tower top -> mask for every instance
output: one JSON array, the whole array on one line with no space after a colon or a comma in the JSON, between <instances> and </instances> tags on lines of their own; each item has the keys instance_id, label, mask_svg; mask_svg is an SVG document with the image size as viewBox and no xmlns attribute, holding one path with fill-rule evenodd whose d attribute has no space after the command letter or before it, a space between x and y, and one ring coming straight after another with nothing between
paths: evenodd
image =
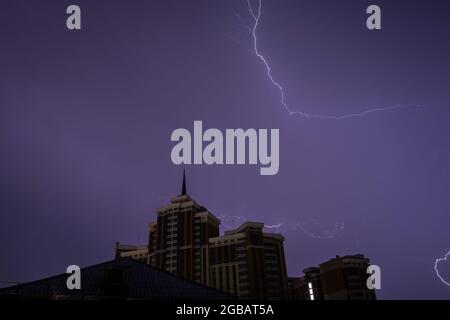
<instances>
[{"instance_id":1,"label":"tower top","mask_svg":"<svg viewBox=\"0 0 450 320\"><path fill-rule=\"evenodd\" d=\"M181 195L185 195L187 194L186 185L185 169L183 169L183 177L182 188Z\"/></svg>"}]
</instances>

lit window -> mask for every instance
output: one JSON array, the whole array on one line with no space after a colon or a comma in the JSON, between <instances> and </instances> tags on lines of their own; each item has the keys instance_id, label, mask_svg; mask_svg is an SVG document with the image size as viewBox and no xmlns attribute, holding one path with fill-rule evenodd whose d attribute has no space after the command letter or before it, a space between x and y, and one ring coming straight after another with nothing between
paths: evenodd
<instances>
[{"instance_id":1,"label":"lit window","mask_svg":"<svg viewBox=\"0 0 450 320\"><path fill-rule=\"evenodd\" d=\"M314 300L314 294L312 284L313 283L309 282L308 285L310 297L310 300Z\"/></svg>"}]
</instances>

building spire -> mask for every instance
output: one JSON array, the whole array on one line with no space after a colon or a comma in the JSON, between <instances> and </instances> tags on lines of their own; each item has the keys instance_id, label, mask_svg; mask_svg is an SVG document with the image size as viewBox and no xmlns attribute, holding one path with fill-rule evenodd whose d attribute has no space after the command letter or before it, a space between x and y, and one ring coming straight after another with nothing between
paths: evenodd
<instances>
[{"instance_id":1,"label":"building spire","mask_svg":"<svg viewBox=\"0 0 450 320\"><path fill-rule=\"evenodd\" d=\"M181 195L186 195L187 193L186 188L186 184L185 169L183 169L183 175L182 190Z\"/></svg>"}]
</instances>

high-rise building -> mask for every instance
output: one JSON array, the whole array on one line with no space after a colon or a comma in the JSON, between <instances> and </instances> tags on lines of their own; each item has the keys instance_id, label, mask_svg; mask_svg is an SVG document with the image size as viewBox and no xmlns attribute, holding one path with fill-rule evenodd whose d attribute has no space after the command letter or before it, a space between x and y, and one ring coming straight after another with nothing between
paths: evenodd
<instances>
[{"instance_id":1,"label":"high-rise building","mask_svg":"<svg viewBox=\"0 0 450 320\"><path fill-rule=\"evenodd\" d=\"M148 248L150 264L159 268L176 274L184 278L205 284L209 284L209 243L208 238L219 236L219 230L220 220L211 213L204 207L196 203L186 192L186 183L185 176L183 173L183 178L182 191L180 195L171 199L171 203L156 210L157 216L157 221L149 224L149 243Z\"/></svg>"},{"instance_id":2,"label":"high-rise building","mask_svg":"<svg viewBox=\"0 0 450 320\"><path fill-rule=\"evenodd\" d=\"M225 235L209 239L210 251L211 284L215 287L224 291L232 293L242 298L253 299L286 299L288 295L287 279L283 244L284 238L278 234L263 233L264 224L256 222L247 222L236 229L225 232Z\"/></svg>"},{"instance_id":3,"label":"high-rise building","mask_svg":"<svg viewBox=\"0 0 450 320\"><path fill-rule=\"evenodd\" d=\"M180 195L172 198L170 203L156 210L157 220L148 224L149 240L146 246L136 246L116 244L116 257L129 257L143 261L155 267L175 274L184 278L217 288L243 298L256 299L288 299L287 276L283 243L285 238L279 234L263 233L264 224L256 222L247 222L234 230L226 231L224 235L219 236L219 230L220 220L205 208L193 200L187 193L185 173L183 171L183 181Z\"/></svg>"}]
</instances>

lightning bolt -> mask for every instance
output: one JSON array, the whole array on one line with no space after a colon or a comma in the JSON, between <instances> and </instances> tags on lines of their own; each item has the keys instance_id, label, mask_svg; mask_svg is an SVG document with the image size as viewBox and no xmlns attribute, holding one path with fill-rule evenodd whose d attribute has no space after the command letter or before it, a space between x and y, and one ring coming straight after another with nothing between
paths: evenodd
<instances>
[{"instance_id":1,"label":"lightning bolt","mask_svg":"<svg viewBox=\"0 0 450 320\"><path fill-rule=\"evenodd\" d=\"M445 285L450 287L450 283L443 278L440 274L438 269L438 265L440 262L447 261L447 259L450 255L450 251L448 252L447 252L445 256L441 258L439 258L435 260L434 269L437 275L441 282L445 284Z\"/></svg>"},{"instance_id":2,"label":"lightning bolt","mask_svg":"<svg viewBox=\"0 0 450 320\"><path fill-rule=\"evenodd\" d=\"M357 113L346 114L338 116L334 115L328 115L310 114L303 111L293 110L286 103L284 90L282 86L272 75L272 71L269 63L258 47L257 30L260 23L262 4L262 0L257 0L257 8L252 7L250 0L247 0L248 9L254 23L252 27L247 26L238 15L239 20L250 33L253 41L252 50L251 50L262 63L266 69L266 74L272 85L279 90L281 99L281 104L288 113L290 115L297 115L312 119L320 119L339 120L360 117L376 112L387 111L398 109L417 107L421 107L423 106L415 104L403 105L396 105L385 107L377 107Z\"/></svg>"}]
</instances>

